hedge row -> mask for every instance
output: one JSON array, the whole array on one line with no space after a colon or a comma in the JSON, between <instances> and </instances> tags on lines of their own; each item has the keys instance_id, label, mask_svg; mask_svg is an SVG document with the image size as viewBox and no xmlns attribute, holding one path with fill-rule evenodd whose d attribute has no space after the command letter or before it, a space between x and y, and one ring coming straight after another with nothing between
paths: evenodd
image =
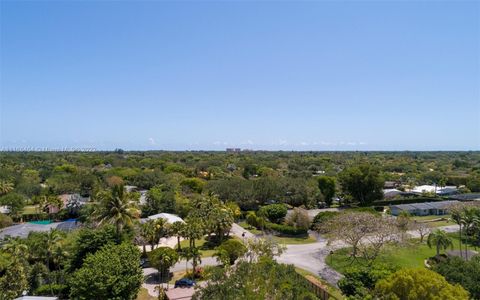
<instances>
[{"instance_id":1,"label":"hedge row","mask_svg":"<svg viewBox=\"0 0 480 300\"><path fill-rule=\"evenodd\" d=\"M282 234L289 235L303 235L307 234L307 229L303 228L297 228L292 226L280 224L277 224L269 222L265 224L266 229L272 230Z\"/></svg>"}]
</instances>

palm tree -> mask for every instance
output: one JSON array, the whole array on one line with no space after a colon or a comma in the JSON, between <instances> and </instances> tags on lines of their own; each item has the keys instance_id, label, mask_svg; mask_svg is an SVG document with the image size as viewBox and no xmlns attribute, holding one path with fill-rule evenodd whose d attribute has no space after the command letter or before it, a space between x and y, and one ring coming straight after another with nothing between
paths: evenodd
<instances>
[{"instance_id":1,"label":"palm tree","mask_svg":"<svg viewBox=\"0 0 480 300\"><path fill-rule=\"evenodd\" d=\"M61 245L60 245L64 238L63 232L57 229L51 229L46 235L46 264L49 269L50 269L50 263L53 259L53 255L57 252Z\"/></svg>"},{"instance_id":2,"label":"palm tree","mask_svg":"<svg viewBox=\"0 0 480 300\"><path fill-rule=\"evenodd\" d=\"M151 247L152 251L159 242L161 238L167 236L169 232L169 226L166 220L162 218L159 218L154 220L149 220L141 226L143 226L142 234L145 239Z\"/></svg>"},{"instance_id":3,"label":"palm tree","mask_svg":"<svg viewBox=\"0 0 480 300\"><path fill-rule=\"evenodd\" d=\"M465 258L468 259L468 246L470 229L473 224L475 220L475 217L474 210L470 208L465 208L463 213L461 217L461 221L462 221L464 227L465 233L467 239L465 245Z\"/></svg>"},{"instance_id":4,"label":"palm tree","mask_svg":"<svg viewBox=\"0 0 480 300\"><path fill-rule=\"evenodd\" d=\"M0 195L2 195L6 194L10 192L14 189L14 187L13 183L6 181L2 180L1 182L0 180Z\"/></svg>"},{"instance_id":5,"label":"palm tree","mask_svg":"<svg viewBox=\"0 0 480 300\"><path fill-rule=\"evenodd\" d=\"M451 210L451 217L454 222L458 225L459 225L459 243L460 255L463 259L462 248L462 229L463 219L462 214L463 214L462 210L457 207L453 207Z\"/></svg>"},{"instance_id":6,"label":"palm tree","mask_svg":"<svg viewBox=\"0 0 480 300\"><path fill-rule=\"evenodd\" d=\"M179 251L180 253L181 249L180 238L184 235L185 227L185 223L180 221L175 221L171 226L171 233L177 237L177 251Z\"/></svg>"},{"instance_id":7,"label":"palm tree","mask_svg":"<svg viewBox=\"0 0 480 300\"><path fill-rule=\"evenodd\" d=\"M195 248L195 240L197 239L201 239L204 235L205 231L205 227L201 219L197 218L188 218L185 225L184 231L184 235L188 240L189 238L189 244L190 248Z\"/></svg>"},{"instance_id":8,"label":"palm tree","mask_svg":"<svg viewBox=\"0 0 480 300\"><path fill-rule=\"evenodd\" d=\"M134 199L134 196L126 192L123 185L116 185L112 187L111 191L98 193L97 197L100 201L94 213L99 224L106 223L114 224L116 229L117 236L120 237L122 231L125 226L132 226L134 219L138 218L139 212Z\"/></svg>"},{"instance_id":9,"label":"palm tree","mask_svg":"<svg viewBox=\"0 0 480 300\"><path fill-rule=\"evenodd\" d=\"M179 259L179 255L176 251L171 248L167 247L160 247L149 253L149 258L151 265L157 269L159 274L159 281L162 285L164 275L168 276L170 267L177 263ZM167 287L168 289L168 284Z\"/></svg>"},{"instance_id":10,"label":"palm tree","mask_svg":"<svg viewBox=\"0 0 480 300\"><path fill-rule=\"evenodd\" d=\"M14 260L16 259L26 261L27 256L28 252L28 247L21 238L17 237L11 238L11 237L6 240L6 244L5 242L2 247L3 251L11 255Z\"/></svg>"},{"instance_id":11,"label":"palm tree","mask_svg":"<svg viewBox=\"0 0 480 300\"><path fill-rule=\"evenodd\" d=\"M51 229L46 235L46 264L49 271L50 291L52 296L53 294L50 263L52 260L55 264L60 263L61 245L60 245L64 238L63 233L56 229Z\"/></svg>"},{"instance_id":12,"label":"palm tree","mask_svg":"<svg viewBox=\"0 0 480 300\"><path fill-rule=\"evenodd\" d=\"M439 230L438 229L429 234L427 241L427 244L431 249L434 245L436 248L436 255L437 257L440 253L440 249L442 248L445 250L450 247L454 248L453 247L452 239L449 237L445 231Z\"/></svg>"}]
</instances>

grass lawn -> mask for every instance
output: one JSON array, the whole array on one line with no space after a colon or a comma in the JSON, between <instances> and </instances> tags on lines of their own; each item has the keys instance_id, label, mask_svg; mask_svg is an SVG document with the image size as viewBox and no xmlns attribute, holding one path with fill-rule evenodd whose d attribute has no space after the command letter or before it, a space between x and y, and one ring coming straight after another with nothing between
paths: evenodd
<instances>
[{"instance_id":1,"label":"grass lawn","mask_svg":"<svg viewBox=\"0 0 480 300\"><path fill-rule=\"evenodd\" d=\"M455 225L456 223L451 220L451 215L440 215L442 216L435 215L431 215L429 216L418 216L412 217L412 219L417 221L422 222L430 226L431 227L438 227L442 226ZM437 220L439 221L427 222L431 220Z\"/></svg>"},{"instance_id":2,"label":"grass lawn","mask_svg":"<svg viewBox=\"0 0 480 300\"><path fill-rule=\"evenodd\" d=\"M216 251L215 249L209 248L205 245L206 241L205 238L201 238L203 239L195 240L195 243L196 247L199 247L201 253L201 257L211 257ZM189 242L188 240L184 240L180 242L181 247L184 248L188 248L189 246Z\"/></svg>"},{"instance_id":3,"label":"grass lawn","mask_svg":"<svg viewBox=\"0 0 480 300\"><path fill-rule=\"evenodd\" d=\"M280 244L292 245L299 244L307 244L316 242L316 239L309 236L291 237L276 236L272 236L273 240Z\"/></svg>"},{"instance_id":4,"label":"grass lawn","mask_svg":"<svg viewBox=\"0 0 480 300\"><path fill-rule=\"evenodd\" d=\"M24 207L23 214L25 215L36 214L38 213L37 208L37 206L35 205L28 205Z\"/></svg>"},{"instance_id":5,"label":"grass lawn","mask_svg":"<svg viewBox=\"0 0 480 300\"><path fill-rule=\"evenodd\" d=\"M420 267L424 266L424 260L437 254L435 248L431 249L427 246L426 242L420 243L419 239L412 239L408 245L404 246L391 246L385 249L383 253L379 255L376 261L382 263L394 266L398 268L411 267ZM344 248L336 251L331 255L326 258L326 263L333 268L341 273L343 273L348 267L355 266L364 265L366 262L359 257L353 264L349 256L350 252L350 248ZM459 244L458 233L452 233L448 235L452 238L453 245L453 249L458 249Z\"/></svg>"},{"instance_id":6,"label":"grass lawn","mask_svg":"<svg viewBox=\"0 0 480 300\"><path fill-rule=\"evenodd\" d=\"M322 283L327 289L327 290L331 295L337 299L344 299L344 297L339 289L331 285L318 276L306 270L299 268L295 267L296 272L303 276L310 276L316 279Z\"/></svg>"},{"instance_id":7,"label":"grass lawn","mask_svg":"<svg viewBox=\"0 0 480 300\"><path fill-rule=\"evenodd\" d=\"M146 288L141 288L137 296L136 300L153 300L157 299L157 298L150 295L149 294Z\"/></svg>"}]
</instances>

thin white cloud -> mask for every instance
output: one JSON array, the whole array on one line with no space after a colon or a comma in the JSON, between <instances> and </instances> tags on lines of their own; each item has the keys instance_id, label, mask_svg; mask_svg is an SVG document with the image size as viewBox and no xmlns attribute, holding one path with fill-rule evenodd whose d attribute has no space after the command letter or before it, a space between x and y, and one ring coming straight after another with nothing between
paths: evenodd
<instances>
[{"instance_id":1,"label":"thin white cloud","mask_svg":"<svg viewBox=\"0 0 480 300\"><path fill-rule=\"evenodd\" d=\"M148 140L151 146L152 145L156 145L156 142L154 138L150 137L149 139L148 137Z\"/></svg>"}]
</instances>

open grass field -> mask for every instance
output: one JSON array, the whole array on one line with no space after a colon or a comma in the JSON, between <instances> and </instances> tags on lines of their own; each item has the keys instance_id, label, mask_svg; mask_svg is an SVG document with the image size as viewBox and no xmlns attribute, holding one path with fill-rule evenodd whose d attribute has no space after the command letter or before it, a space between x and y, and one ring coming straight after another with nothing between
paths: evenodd
<instances>
[{"instance_id":1,"label":"open grass field","mask_svg":"<svg viewBox=\"0 0 480 300\"><path fill-rule=\"evenodd\" d=\"M428 247L425 241L422 243L417 239L412 239L408 245L402 246L390 246L377 258L376 262L394 266L398 268L411 267L420 267L424 266L424 261L430 257L434 256L436 254L436 250ZM326 258L326 263L333 268L341 273L343 273L348 267L365 265L365 261L361 258L359 258L353 262L349 256L350 252L350 248L344 248L336 251ZM453 249L458 250L459 248L459 243L458 234L454 233L448 235L452 238L453 245Z\"/></svg>"}]
</instances>

